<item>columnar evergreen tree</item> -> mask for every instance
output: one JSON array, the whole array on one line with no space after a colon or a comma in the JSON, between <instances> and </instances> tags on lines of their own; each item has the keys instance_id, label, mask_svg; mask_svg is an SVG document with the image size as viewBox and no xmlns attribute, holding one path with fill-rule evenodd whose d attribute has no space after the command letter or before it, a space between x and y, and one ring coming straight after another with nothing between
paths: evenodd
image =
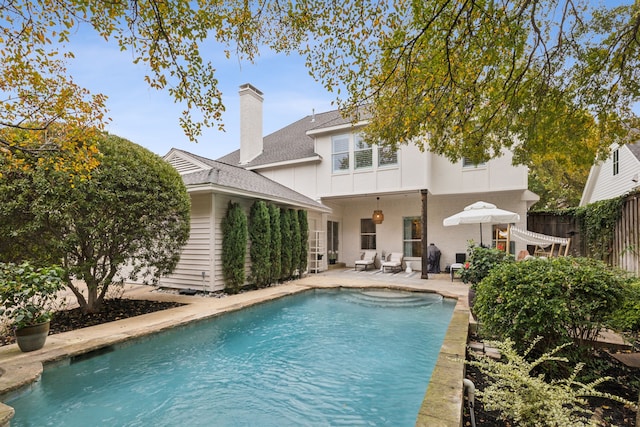
<instances>
[{"instance_id":1,"label":"columnar evergreen tree","mask_svg":"<svg viewBox=\"0 0 640 427\"><path fill-rule=\"evenodd\" d=\"M258 200L253 203L250 211L249 232L250 243L251 275L250 279L256 286L263 287L270 284L271 268L271 226L268 206L263 200Z\"/></svg>"},{"instance_id":2,"label":"columnar evergreen tree","mask_svg":"<svg viewBox=\"0 0 640 427\"><path fill-rule=\"evenodd\" d=\"M300 228L297 211L290 209L289 210L291 233L292 260L291 265L290 276L293 277L295 273L299 266L299 262L301 253L300 240ZM298 270L298 275L302 274Z\"/></svg>"},{"instance_id":3,"label":"columnar evergreen tree","mask_svg":"<svg viewBox=\"0 0 640 427\"><path fill-rule=\"evenodd\" d=\"M223 238L222 245L222 253L223 275L225 283L225 288L231 293L237 293L245 281L245 261L247 242L247 219L244 211L239 204L229 201L227 212L222 221Z\"/></svg>"},{"instance_id":4,"label":"columnar evergreen tree","mask_svg":"<svg viewBox=\"0 0 640 427\"><path fill-rule=\"evenodd\" d=\"M285 208L281 208L280 212L281 214L280 222L282 251L281 252L281 277L285 279L289 278L292 268L292 234L289 210Z\"/></svg>"},{"instance_id":5,"label":"columnar evergreen tree","mask_svg":"<svg viewBox=\"0 0 640 427\"><path fill-rule=\"evenodd\" d=\"M282 237L280 221L281 221L281 212L279 208L273 204L269 204L269 210L271 230L270 254L271 262L271 266L270 283L273 283L280 279L282 270Z\"/></svg>"},{"instance_id":6,"label":"columnar evergreen tree","mask_svg":"<svg viewBox=\"0 0 640 427\"><path fill-rule=\"evenodd\" d=\"M307 211L303 210L299 210L298 214L300 233L300 247L301 249L298 268L301 274L307 269L308 257L308 247L309 233L308 226Z\"/></svg>"}]
</instances>

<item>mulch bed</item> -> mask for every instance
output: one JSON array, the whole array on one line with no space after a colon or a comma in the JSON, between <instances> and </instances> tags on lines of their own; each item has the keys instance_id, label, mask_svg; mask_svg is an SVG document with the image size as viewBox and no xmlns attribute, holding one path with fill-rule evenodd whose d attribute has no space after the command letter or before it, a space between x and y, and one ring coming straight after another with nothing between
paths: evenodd
<instances>
[{"instance_id":1,"label":"mulch bed","mask_svg":"<svg viewBox=\"0 0 640 427\"><path fill-rule=\"evenodd\" d=\"M599 364L603 369L600 376L610 376L614 380L605 383L598 387L597 390L622 397L632 402L638 402L640 381L640 369L629 368L613 358L604 351L600 351L595 354ZM623 427L631 427L636 426L636 412L617 402L608 399L598 398L588 398L589 410L597 414L598 425L602 427L618 426ZM498 411L486 411L480 399L476 396L474 404L475 426L480 427L514 427L518 426L511 420L501 419ZM466 365L466 377L472 381L477 390L481 390L487 386L489 379L474 366ZM468 427L472 426L467 396L464 397L464 413L463 426ZM471 360L472 356L468 355L466 360ZM477 340L478 336L473 338Z\"/></svg>"},{"instance_id":2,"label":"mulch bed","mask_svg":"<svg viewBox=\"0 0 640 427\"><path fill-rule=\"evenodd\" d=\"M79 308L57 312L51 322L50 329L50 334L60 333L82 328L150 313L180 306L183 304L172 302L161 302L121 298L117 299L108 299L104 300L102 309L99 313L83 314ZM0 346L14 343L15 341L12 331L4 331L0 336Z\"/></svg>"}]
</instances>

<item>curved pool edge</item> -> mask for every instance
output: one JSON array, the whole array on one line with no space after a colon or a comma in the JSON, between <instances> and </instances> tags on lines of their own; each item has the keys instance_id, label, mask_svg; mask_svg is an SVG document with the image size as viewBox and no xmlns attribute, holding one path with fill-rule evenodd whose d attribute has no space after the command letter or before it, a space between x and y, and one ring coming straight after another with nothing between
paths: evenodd
<instances>
[{"instance_id":1,"label":"curved pool edge","mask_svg":"<svg viewBox=\"0 0 640 427\"><path fill-rule=\"evenodd\" d=\"M451 292L441 289L432 281L423 281L415 285L340 280L331 282L320 280L314 275L294 282L222 298L209 298L155 293L148 290L141 295L132 295L131 298L171 300L184 303L183 306L96 326L49 336L43 349L27 353L21 353L16 344L0 347L0 367L4 372L0 377L0 402L8 398L26 389L39 378L45 365L63 362L77 356L200 320L204 320L221 314L264 302L317 288L379 288L437 293L457 301L440 353L416 421L416 426L459 427L462 423L462 401L464 370L464 360L469 322L469 312L466 300L459 292ZM0 427L8 426L13 415L13 407L0 403Z\"/></svg>"}]
</instances>

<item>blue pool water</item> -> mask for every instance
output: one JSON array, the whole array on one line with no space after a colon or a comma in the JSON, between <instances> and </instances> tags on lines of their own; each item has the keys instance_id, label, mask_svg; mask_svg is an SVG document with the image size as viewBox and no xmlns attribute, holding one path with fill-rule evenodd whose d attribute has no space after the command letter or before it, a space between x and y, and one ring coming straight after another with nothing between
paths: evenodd
<instances>
[{"instance_id":1,"label":"blue pool water","mask_svg":"<svg viewBox=\"0 0 640 427\"><path fill-rule=\"evenodd\" d=\"M11 427L28 426L312 426L368 425L413 426L415 421L455 305L437 295L383 291L322 290L303 293L227 314L210 320L156 335L101 355L45 370L40 381L27 393L8 403L17 411Z\"/></svg>"}]
</instances>

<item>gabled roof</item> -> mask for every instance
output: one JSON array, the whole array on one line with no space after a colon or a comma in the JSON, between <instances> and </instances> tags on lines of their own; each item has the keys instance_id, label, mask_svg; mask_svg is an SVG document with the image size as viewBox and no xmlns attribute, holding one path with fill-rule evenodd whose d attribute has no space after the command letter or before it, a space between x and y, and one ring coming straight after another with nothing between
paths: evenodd
<instances>
[{"instance_id":1,"label":"gabled roof","mask_svg":"<svg viewBox=\"0 0 640 427\"><path fill-rule=\"evenodd\" d=\"M242 167L250 169L261 166L286 162L301 161L313 161L321 159L314 151L314 140L306 133L320 129L349 124L350 120L343 117L338 109L327 112L309 115L263 138L263 152L249 163L241 165ZM239 165L240 159L240 149L216 160L231 165Z\"/></svg>"},{"instance_id":2,"label":"gabled roof","mask_svg":"<svg viewBox=\"0 0 640 427\"><path fill-rule=\"evenodd\" d=\"M255 172L196 155L183 150L173 148L163 158L177 169L188 189L192 190L199 187L213 187L219 191L232 194L243 195L325 212L331 212L330 208L295 191Z\"/></svg>"}]
</instances>

